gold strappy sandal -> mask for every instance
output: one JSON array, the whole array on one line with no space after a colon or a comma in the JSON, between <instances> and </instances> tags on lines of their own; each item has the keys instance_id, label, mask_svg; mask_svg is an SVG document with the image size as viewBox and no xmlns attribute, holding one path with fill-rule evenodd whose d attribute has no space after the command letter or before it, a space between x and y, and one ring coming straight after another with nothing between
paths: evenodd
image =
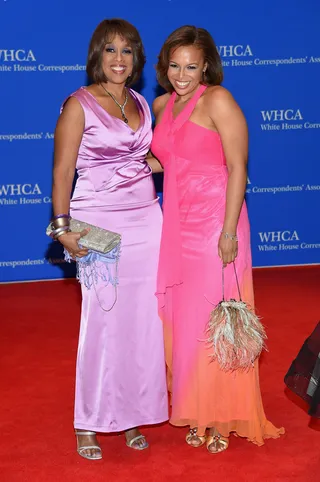
<instances>
[{"instance_id":1,"label":"gold strappy sandal","mask_svg":"<svg viewBox=\"0 0 320 482\"><path fill-rule=\"evenodd\" d=\"M198 448L202 446L206 441L206 436L201 436L197 435L197 428L190 428L190 429L187 435L186 436L186 441L188 444L189 445L195 448ZM194 442L198 440L198 443L194 443Z\"/></svg>"},{"instance_id":2,"label":"gold strappy sandal","mask_svg":"<svg viewBox=\"0 0 320 482\"><path fill-rule=\"evenodd\" d=\"M222 437L215 429L214 434L207 436L206 441L206 445L208 452L212 454L216 454L224 451L228 448L229 444L229 442L228 438L226 438ZM212 448L209 447L214 447Z\"/></svg>"}]
</instances>

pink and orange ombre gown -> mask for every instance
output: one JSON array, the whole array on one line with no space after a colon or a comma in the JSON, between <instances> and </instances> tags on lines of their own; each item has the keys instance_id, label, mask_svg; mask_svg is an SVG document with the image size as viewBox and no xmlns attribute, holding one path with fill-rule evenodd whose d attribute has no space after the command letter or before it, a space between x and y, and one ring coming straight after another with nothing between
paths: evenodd
<instances>
[{"instance_id":1,"label":"pink and orange ombre gown","mask_svg":"<svg viewBox=\"0 0 320 482\"><path fill-rule=\"evenodd\" d=\"M222 265L218 253L218 242L224 219L228 173L222 145L219 134L195 124L189 118L196 104L206 87L201 85L183 110L174 119L173 110L176 94L172 94L166 106L161 122L156 126L151 150L164 166L164 216L159 266L157 293L160 312L164 325L166 357L168 372L168 383L171 396L172 411L170 421L173 425L197 427L200 436L207 427L215 427L226 438L233 432L259 445L263 444L265 438L276 438L285 430L276 428L266 419L261 398L259 383L258 362L247 372L239 371L226 373L221 370L216 362L211 361L209 348L205 343L205 330L212 307L222 299ZM242 208L238 225L239 252L236 261L236 267L243 299L253 305L252 268L250 246L250 232L246 204ZM225 270L225 296L235 298L237 294L233 268L230 264Z\"/></svg>"}]
</instances>

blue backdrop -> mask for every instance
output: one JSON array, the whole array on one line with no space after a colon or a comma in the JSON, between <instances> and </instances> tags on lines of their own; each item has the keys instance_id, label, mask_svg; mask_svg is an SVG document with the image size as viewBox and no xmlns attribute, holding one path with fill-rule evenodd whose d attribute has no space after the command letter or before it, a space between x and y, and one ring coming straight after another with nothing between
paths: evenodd
<instances>
[{"instance_id":1,"label":"blue backdrop","mask_svg":"<svg viewBox=\"0 0 320 482\"><path fill-rule=\"evenodd\" d=\"M82 0L28 0L8 0L0 2L0 99L1 105L0 132L0 209L1 216L0 281L51 279L71 274L69 266L62 262L59 244L51 245L44 232L51 215L51 193L53 134L61 103L72 92L86 83L85 64L89 39L97 24L105 17L123 17L137 26L144 41L147 58L141 89L150 104L157 93L154 65L163 41L172 30L184 24L194 24L208 29L214 37L223 61L225 77L224 86L230 89L242 108L248 120L250 135L249 173L247 195L251 225L253 260L254 266L271 266L320 263L320 225L319 221L320 177L319 147L320 119L319 79L320 75L320 3L315 0L259 0L216 2L209 0L161 0L157 2L124 0L112 4L101 0L89 3Z\"/></svg>"}]
</instances>

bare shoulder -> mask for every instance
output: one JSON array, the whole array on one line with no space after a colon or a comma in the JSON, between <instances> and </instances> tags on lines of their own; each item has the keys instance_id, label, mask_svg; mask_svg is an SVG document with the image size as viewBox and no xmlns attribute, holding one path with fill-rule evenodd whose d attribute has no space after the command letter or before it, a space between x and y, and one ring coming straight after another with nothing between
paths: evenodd
<instances>
[{"instance_id":1,"label":"bare shoulder","mask_svg":"<svg viewBox=\"0 0 320 482\"><path fill-rule=\"evenodd\" d=\"M219 85L217 86L211 86L207 88L206 93L206 101L208 101L208 105L210 105L216 107L225 105L226 106L234 104L236 104L236 102L229 90Z\"/></svg>"},{"instance_id":2,"label":"bare shoulder","mask_svg":"<svg viewBox=\"0 0 320 482\"><path fill-rule=\"evenodd\" d=\"M78 119L79 120L84 118L84 114L83 109L80 102L79 101L76 97L72 95L65 102L63 106L63 109L61 113L60 119L73 121Z\"/></svg>"},{"instance_id":3,"label":"bare shoulder","mask_svg":"<svg viewBox=\"0 0 320 482\"><path fill-rule=\"evenodd\" d=\"M212 86L207 89L206 94L206 100L205 104L206 106L207 112L211 118L215 123L220 119L228 119L231 117L239 118L244 118L242 111L238 104L231 93L225 88L221 86Z\"/></svg>"},{"instance_id":4,"label":"bare shoulder","mask_svg":"<svg viewBox=\"0 0 320 482\"><path fill-rule=\"evenodd\" d=\"M55 142L60 141L67 138L71 139L73 135L75 135L80 138L83 133L85 125L85 117L83 109L79 101L75 96L71 95L65 102L60 116L59 117L56 125L55 134Z\"/></svg>"},{"instance_id":5,"label":"bare shoulder","mask_svg":"<svg viewBox=\"0 0 320 482\"><path fill-rule=\"evenodd\" d=\"M95 96L99 96L101 93L101 91L97 84L91 84L89 85L84 87L84 90L88 91L90 93Z\"/></svg>"},{"instance_id":6,"label":"bare shoulder","mask_svg":"<svg viewBox=\"0 0 320 482\"><path fill-rule=\"evenodd\" d=\"M162 112L166 105L170 97L170 93L166 93L160 96L155 99L152 105L153 112L156 117Z\"/></svg>"}]
</instances>

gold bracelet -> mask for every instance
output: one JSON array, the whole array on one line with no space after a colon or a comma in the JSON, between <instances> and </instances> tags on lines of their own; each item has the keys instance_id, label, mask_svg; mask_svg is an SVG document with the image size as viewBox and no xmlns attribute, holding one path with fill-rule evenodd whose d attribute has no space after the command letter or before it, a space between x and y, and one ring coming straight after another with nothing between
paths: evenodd
<instances>
[{"instance_id":1,"label":"gold bracelet","mask_svg":"<svg viewBox=\"0 0 320 482\"><path fill-rule=\"evenodd\" d=\"M68 218L59 218L52 221L51 224L55 230L61 227L68 226L70 225L70 222Z\"/></svg>"}]
</instances>

